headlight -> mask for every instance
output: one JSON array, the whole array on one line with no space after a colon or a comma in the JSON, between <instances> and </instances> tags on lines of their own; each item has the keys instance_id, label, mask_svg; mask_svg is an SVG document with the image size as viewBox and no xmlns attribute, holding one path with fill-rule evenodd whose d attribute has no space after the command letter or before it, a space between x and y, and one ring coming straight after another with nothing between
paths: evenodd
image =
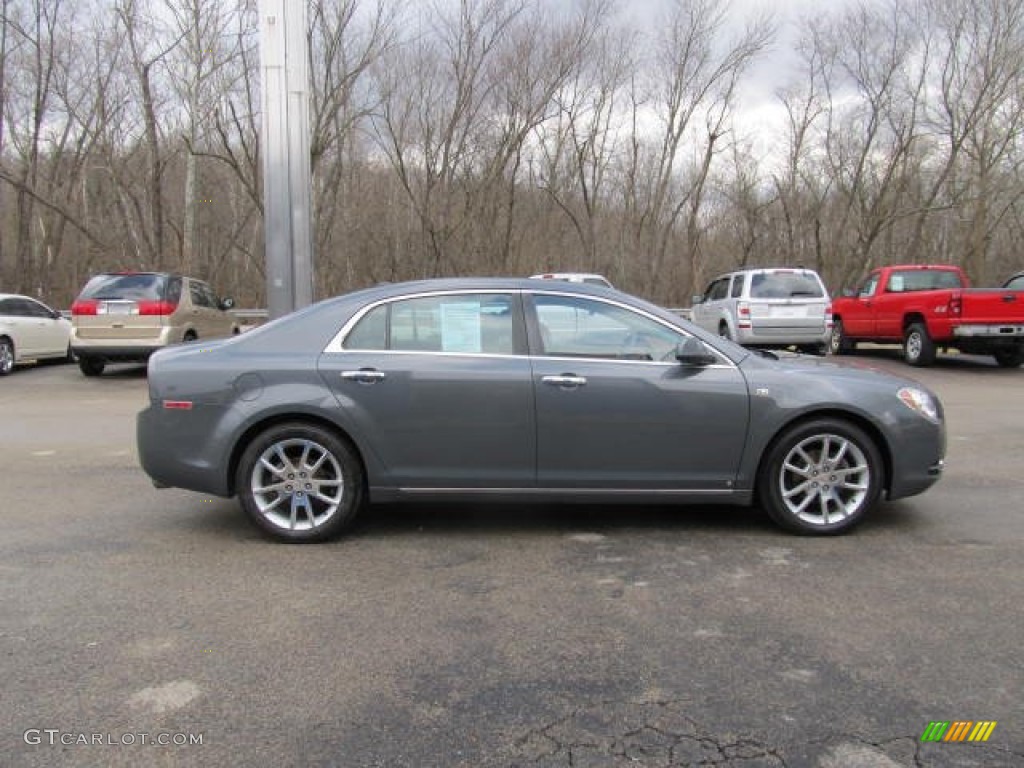
<instances>
[{"instance_id":1,"label":"headlight","mask_svg":"<svg viewBox=\"0 0 1024 768\"><path fill-rule=\"evenodd\" d=\"M930 421L937 424L940 422L939 410L935 399L928 393L920 389L909 387L904 387L899 390L897 394L900 400L908 407Z\"/></svg>"}]
</instances>

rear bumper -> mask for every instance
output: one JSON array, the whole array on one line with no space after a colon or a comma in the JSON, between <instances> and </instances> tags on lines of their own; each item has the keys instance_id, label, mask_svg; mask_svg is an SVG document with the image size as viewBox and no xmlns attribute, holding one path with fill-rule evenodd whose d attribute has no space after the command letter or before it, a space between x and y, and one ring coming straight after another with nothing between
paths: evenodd
<instances>
[{"instance_id":1,"label":"rear bumper","mask_svg":"<svg viewBox=\"0 0 1024 768\"><path fill-rule=\"evenodd\" d=\"M103 360L113 362L145 362L156 351L163 346L108 346L92 345L88 346L72 345L72 351L81 359L87 358Z\"/></svg>"},{"instance_id":2,"label":"rear bumper","mask_svg":"<svg viewBox=\"0 0 1024 768\"><path fill-rule=\"evenodd\" d=\"M1024 324L1016 323L1006 324L980 324L960 325L953 328L953 336L959 338L982 339L1005 339L1024 338Z\"/></svg>"},{"instance_id":3,"label":"rear bumper","mask_svg":"<svg viewBox=\"0 0 1024 768\"><path fill-rule=\"evenodd\" d=\"M112 338L83 338L75 328L70 341L72 350L78 357L98 359L109 361L146 361L154 352L180 340L179 329L171 326L159 329L159 333L142 337Z\"/></svg>"},{"instance_id":4,"label":"rear bumper","mask_svg":"<svg viewBox=\"0 0 1024 768\"><path fill-rule=\"evenodd\" d=\"M827 344L831 337L831 330L820 327L807 329L793 328L755 328L738 328L736 341L741 344L746 345L777 346Z\"/></svg>"},{"instance_id":5,"label":"rear bumper","mask_svg":"<svg viewBox=\"0 0 1024 768\"><path fill-rule=\"evenodd\" d=\"M139 412L136 419L136 441L140 465L157 488L180 488L225 497L229 496L226 459L230 454L230 446L224 440L226 432L219 430L207 432L206 427L211 423L223 424L226 408L199 405L192 411L165 410L160 403L151 403L147 408Z\"/></svg>"}]
</instances>

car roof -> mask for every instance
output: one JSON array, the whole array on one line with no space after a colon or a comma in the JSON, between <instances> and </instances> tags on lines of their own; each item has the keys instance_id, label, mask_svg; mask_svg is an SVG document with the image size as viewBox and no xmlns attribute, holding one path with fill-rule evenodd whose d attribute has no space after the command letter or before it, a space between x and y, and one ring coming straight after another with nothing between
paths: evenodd
<instances>
[{"instance_id":1,"label":"car roof","mask_svg":"<svg viewBox=\"0 0 1024 768\"><path fill-rule=\"evenodd\" d=\"M0 299L17 298L24 299L28 299L42 304L46 303L41 300L35 297L23 294L4 293L0 293Z\"/></svg>"},{"instance_id":2,"label":"car roof","mask_svg":"<svg viewBox=\"0 0 1024 768\"><path fill-rule=\"evenodd\" d=\"M546 272L533 275L529 279L555 279L566 280L590 278L598 278L604 280L608 279L602 275L597 273L579 272Z\"/></svg>"},{"instance_id":3,"label":"car roof","mask_svg":"<svg viewBox=\"0 0 1024 768\"><path fill-rule=\"evenodd\" d=\"M723 276L738 274L761 273L790 273L813 274L818 274L813 268L801 267L756 267L739 269L727 273L723 273Z\"/></svg>"},{"instance_id":4,"label":"car roof","mask_svg":"<svg viewBox=\"0 0 1024 768\"><path fill-rule=\"evenodd\" d=\"M470 290L495 291L499 290L520 291L568 291L607 296L611 294L620 295L618 291L599 285L558 281L554 284L540 281L532 278L510 277L461 277L457 278L436 278L394 283L382 283L375 286L324 300L328 302L350 300L356 298L367 300L383 299L420 292L458 291Z\"/></svg>"}]
</instances>

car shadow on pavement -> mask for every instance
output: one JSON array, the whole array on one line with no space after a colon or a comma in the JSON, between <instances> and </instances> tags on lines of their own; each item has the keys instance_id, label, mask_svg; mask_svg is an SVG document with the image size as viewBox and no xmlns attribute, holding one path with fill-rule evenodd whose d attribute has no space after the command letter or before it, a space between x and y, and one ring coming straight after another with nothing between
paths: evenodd
<instances>
[{"instance_id":1,"label":"car shadow on pavement","mask_svg":"<svg viewBox=\"0 0 1024 768\"><path fill-rule=\"evenodd\" d=\"M471 533L532 532L542 536L550 534L562 535L567 530L670 530L674 532L757 531L774 530L773 526L758 509L730 506L713 506L545 504L456 504L416 503L373 505L358 521L354 533L363 536L386 536L411 532L430 534Z\"/></svg>"},{"instance_id":2,"label":"car shadow on pavement","mask_svg":"<svg viewBox=\"0 0 1024 768\"><path fill-rule=\"evenodd\" d=\"M693 506L608 504L502 504L413 502L397 504L373 504L364 510L351 529L335 540L415 536L453 535L484 537L509 533L533 534L539 537L562 536L568 531L641 532L705 535L721 533L725 535L766 535L791 538L795 535L776 526L760 508L722 505ZM172 524L175 532L240 541L251 540L273 542L248 520L236 500L205 499L176 516ZM905 535L926 527L926 515L907 502L892 502L884 504L847 535Z\"/></svg>"},{"instance_id":3,"label":"car shadow on pavement","mask_svg":"<svg viewBox=\"0 0 1024 768\"><path fill-rule=\"evenodd\" d=\"M989 372L1001 375L1012 375L1024 369L1018 368L1000 368L990 356L962 354L954 352L940 352L939 352L932 367L938 369ZM899 347L869 346L856 349L855 353L839 356L832 356L828 358L831 362L856 364L857 360L881 362L881 361L892 362L896 367L888 369L898 373L900 366L904 369L905 375L911 376L925 369L912 367L904 362L902 351Z\"/></svg>"}]
</instances>

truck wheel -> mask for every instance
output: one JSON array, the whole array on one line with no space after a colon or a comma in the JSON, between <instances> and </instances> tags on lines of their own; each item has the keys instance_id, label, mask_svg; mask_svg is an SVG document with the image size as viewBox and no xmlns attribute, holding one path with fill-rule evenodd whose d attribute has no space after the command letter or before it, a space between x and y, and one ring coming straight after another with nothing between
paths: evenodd
<instances>
[{"instance_id":1,"label":"truck wheel","mask_svg":"<svg viewBox=\"0 0 1024 768\"><path fill-rule=\"evenodd\" d=\"M102 358L86 357L79 357L79 366L82 373L88 377L93 377L101 375L105 367L105 362Z\"/></svg>"},{"instance_id":2,"label":"truck wheel","mask_svg":"<svg viewBox=\"0 0 1024 768\"><path fill-rule=\"evenodd\" d=\"M905 332L903 348L905 361L911 366L920 367L927 367L934 363L936 355L936 347L925 326L921 323L912 323Z\"/></svg>"},{"instance_id":3,"label":"truck wheel","mask_svg":"<svg viewBox=\"0 0 1024 768\"><path fill-rule=\"evenodd\" d=\"M834 319L833 324L832 333L829 344L829 350L831 354L836 355L849 354L854 350L855 344L845 335L842 323L840 319Z\"/></svg>"},{"instance_id":4,"label":"truck wheel","mask_svg":"<svg viewBox=\"0 0 1024 768\"><path fill-rule=\"evenodd\" d=\"M994 357L998 365L1003 368L1016 368L1021 366L1024 361L1024 349L1020 348L1014 348L1012 349L1001 349L994 352Z\"/></svg>"}]
</instances>

